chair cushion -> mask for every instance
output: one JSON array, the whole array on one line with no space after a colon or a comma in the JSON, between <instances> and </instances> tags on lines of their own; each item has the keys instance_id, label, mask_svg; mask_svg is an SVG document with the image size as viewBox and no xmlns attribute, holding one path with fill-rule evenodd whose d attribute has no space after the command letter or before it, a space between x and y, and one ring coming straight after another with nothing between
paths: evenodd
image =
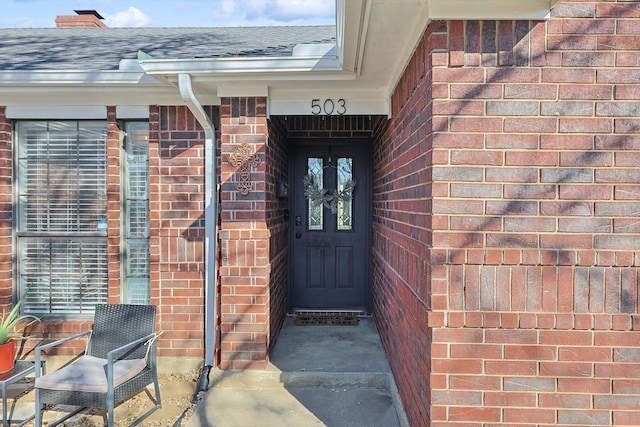
<instances>
[{"instance_id":1,"label":"chair cushion","mask_svg":"<svg viewBox=\"0 0 640 427\"><path fill-rule=\"evenodd\" d=\"M108 389L107 380L107 359L97 358L92 356L82 355L79 359L68 365L58 370L40 377L36 379L34 387L43 389L88 392L99 393L106 393ZM138 373L144 369L146 365L146 359L134 359L130 360L122 360L114 362L114 387L119 385L132 378Z\"/></svg>"}]
</instances>

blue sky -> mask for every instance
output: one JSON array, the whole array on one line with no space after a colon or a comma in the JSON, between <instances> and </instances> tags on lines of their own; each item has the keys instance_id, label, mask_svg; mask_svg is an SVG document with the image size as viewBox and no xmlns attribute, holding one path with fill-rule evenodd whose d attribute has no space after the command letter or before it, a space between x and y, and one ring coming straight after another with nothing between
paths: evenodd
<instances>
[{"instance_id":1,"label":"blue sky","mask_svg":"<svg viewBox=\"0 0 640 427\"><path fill-rule=\"evenodd\" d=\"M0 0L0 28L34 28L55 27L55 18L59 15L75 15L74 10L85 9L98 11L105 19L105 24L110 27L191 27L293 25L335 25L335 0Z\"/></svg>"}]
</instances>

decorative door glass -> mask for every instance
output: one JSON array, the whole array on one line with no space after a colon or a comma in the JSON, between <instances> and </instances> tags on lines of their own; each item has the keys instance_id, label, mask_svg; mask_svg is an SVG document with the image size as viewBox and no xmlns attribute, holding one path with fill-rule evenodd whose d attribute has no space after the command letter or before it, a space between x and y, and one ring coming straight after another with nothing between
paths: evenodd
<instances>
[{"instance_id":1,"label":"decorative door glass","mask_svg":"<svg viewBox=\"0 0 640 427\"><path fill-rule=\"evenodd\" d=\"M308 202L308 230L324 230L324 210L322 204L316 204L313 200L309 199ZM308 158L308 176L313 178L314 182L321 188L323 186L324 178L324 160L321 158Z\"/></svg>"},{"instance_id":2,"label":"decorative door glass","mask_svg":"<svg viewBox=\"0 0 640 427\"><path fill-rule=\"evenodd\" d=\"M337 220L337 226L338 230L352 230L352 220L353 222L352 209L353 199L350 195L347 197L342 197L338 199ZM338 184L338 192L340 193L345 191L353 182L353 158L338 158L337 170Z\"/></svg>"}]
</instances>

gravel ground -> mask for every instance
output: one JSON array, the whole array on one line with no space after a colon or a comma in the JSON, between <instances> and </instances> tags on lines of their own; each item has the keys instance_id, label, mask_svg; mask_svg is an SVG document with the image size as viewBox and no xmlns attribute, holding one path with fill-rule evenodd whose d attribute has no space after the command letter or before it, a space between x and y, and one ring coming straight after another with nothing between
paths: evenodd
<instances>
[{"instance_id":1,"label":"gravel ground","mask_svg":"<svg viewBox=\"0 0 640 427\"><path fill-rule=\"evenodd\" d=\"M197 393L197 383L200 376L200 370L184 373L165 373L159 374L159 381L161 390L162 408L156 411L139 425L143 427L179 427L190 418L198 403L204 393ZM132 421L150 409L154 405L146 393L140 393L118 406L115 411L115 427L121 427L129 426ZM65 427L86 427L103 425L103 418L101 414L94 411L78 414L61 425ZM47 425L54 419L65 414L50 410L43 413L43 426ZM24 402L33 397L33 392L19 399ZM35 423L31 422L25 426L33 427Z\"/></svg>"}]
</instances>

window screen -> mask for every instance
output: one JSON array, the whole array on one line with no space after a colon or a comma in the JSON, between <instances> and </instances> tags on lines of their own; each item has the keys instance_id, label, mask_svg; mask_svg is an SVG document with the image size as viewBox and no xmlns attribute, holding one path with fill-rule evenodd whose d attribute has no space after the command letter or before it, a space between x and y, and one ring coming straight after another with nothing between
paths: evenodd
<instances>
[{"instance_id":1,"label":"window screen","mask_svg":"<svg viewBox=\"0 0 640 427\"><path fill-rule=\"evenodd\" d=\"M95 304L107 302L107 244L106 223L107 201L106 122L71 122L35 121L17 123L17 153L16 158L17 208L16 225L19 260L19 283L21 294L29 288L29 294L23 306L24 312L37 313L81 314L93 312Z\"/></svg>"}]
</instances>

